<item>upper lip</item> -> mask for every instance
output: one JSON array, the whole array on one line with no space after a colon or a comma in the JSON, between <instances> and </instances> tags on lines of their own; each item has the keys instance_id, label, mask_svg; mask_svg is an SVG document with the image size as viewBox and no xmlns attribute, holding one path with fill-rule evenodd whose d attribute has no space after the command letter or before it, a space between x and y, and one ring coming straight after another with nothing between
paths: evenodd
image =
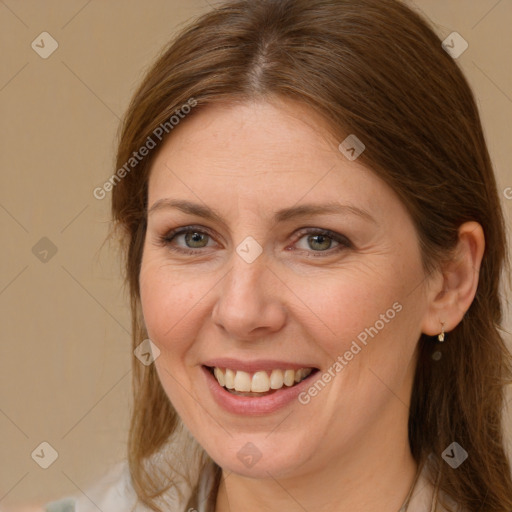
<instances>
[{"instance_id":1,"label":"upper lip","mask_svg":"<svg viewBox=\"0 0 512 512\"><path fill-rule=\"evenodd\" d=\"M265 359L258 359L247 361L231 358L215 358L203 362L202 364L209 367L228 368L232 370L239 370L251 373L259 371L270 371L276 369L286 370L289 369L297 370L303 368L312 368L316 369L317 367L308 363L294 363L281 360Z\"/></svg>"}]
</instances>

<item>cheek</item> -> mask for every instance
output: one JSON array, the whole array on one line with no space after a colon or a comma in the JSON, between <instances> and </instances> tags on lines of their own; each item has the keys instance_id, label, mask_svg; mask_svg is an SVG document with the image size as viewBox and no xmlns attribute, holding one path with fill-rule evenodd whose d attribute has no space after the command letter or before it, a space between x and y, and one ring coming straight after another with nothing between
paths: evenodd
<instances>
[{"instance_id":1,"label":"cheek","mask_svg":"<svg viewBox=\"0 0 512 512\"><path fill-rule=\"evenodd\" d=\"M198 326L202 324L197 320L198 302L203 294L199 288L200 279L189 276L181 269L172 269L160 260L149 255L141 264L140 281L141 307L148 336L161 352L154 364L160 381L170 401L183 418L189 417L195 406L195 401L190 401L188 392L184 393L183 388L191 389L191 383L186 360L197 334Z\"/></svg>"},{"instance_id":2,"label":"cheek","mask_svg":"<svg viewBox=\"0 0 512 512\"><path fill-rule=\"evenodd\" d=\"M309 309L304 312L310 320L312 332L317 329L324 333L323 342L324 348L333 359L348 350L354 340L364 341L371 338L371 333L375 334L374 326L380 333L390 328L402 308L401 299L403 292L393 281L393 276L389 272L387 280L375 273L359 272L316 281L313 285L311 281L304 281L304 288L293 288Z\"/></svg>"},{"instance_id":3,"label":"cheek","mask_svg":"<svg viewBox=\"0 0 512 512\"><path fill-rule=\"evenodd\" d=\"M183 277L183 271L179 269L173 270L166 265L150 257L142 261L140 276L140 284L141 302L144 320L150 339L162 350L167 350L172 347L173 351L179 351L189 338L186 334L188 330L193 328L192 315L193 310L201 295L197 278L187 279Z\"/></svg>"},{"instance_id":4,"label":"cheek","mask_svg":"<svg viewBox=\"0 0 512 512\"><path fill-rule=\"evenodd\" d=\"M388 388L381 383L385 382L391 389L400 390L407 379L420 331L419 325L423 307L420 288L415 289L422 275L421 269L411 260L410 265L400 261L392 262L388 259L381 269L365 266L332 280L325 280L322 294L319 288L310 286L311 308L322 321L321 329L324 335L317 338L328 356L328 365L339 378L334 379L332 388L339 397L339 401L347 407L354 407L353 397L360 397L355 401L361 404L374 403L375 407L389 396ZM365 412L361 409L360 414L364 416Z\"/></svg>"}]
</instances>

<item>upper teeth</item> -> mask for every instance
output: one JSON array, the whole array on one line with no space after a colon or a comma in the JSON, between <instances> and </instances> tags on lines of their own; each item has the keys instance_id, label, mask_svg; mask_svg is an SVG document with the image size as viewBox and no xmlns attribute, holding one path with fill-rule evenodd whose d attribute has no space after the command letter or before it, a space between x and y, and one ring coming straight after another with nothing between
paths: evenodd
<instances>
[{"instance_id":1,"label":"upper teeth","mask_svg":"<svg viewBox=\"0 0 512 512\"><path fill-rule=\"evenodd\" d=\"M298 370L285 370L275 369L269 374L265 371L258 371L253 374L243 371L236 371L227 368L224 370L215 366L214 371L214 375L221 386L241 392L267 392L271 389L280 389L285 385L289 387L299 382L305 378L312 372L312 368L302 368Z\"/></svg>"}]
</instances>

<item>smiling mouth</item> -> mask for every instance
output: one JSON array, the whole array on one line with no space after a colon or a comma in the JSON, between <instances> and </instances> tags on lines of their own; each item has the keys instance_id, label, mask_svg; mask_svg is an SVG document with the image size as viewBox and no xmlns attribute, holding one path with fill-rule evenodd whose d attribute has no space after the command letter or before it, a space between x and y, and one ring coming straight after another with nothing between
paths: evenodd
<instances>
[{"instance_id":1,"label":"smiling mouth","mask_svg":"<svg viewBox=\"0 0 512 512\"><path fill-rule=\"evenodd\" d=\"M287 370L275 369L271 371L259 371L251 373L227 368L223 368L204 366L214 377L220 386L230 393L238 396L255 397L263 397L274 393L284 388L293 387L317 372L318 368L302 368L297 370L289 369Z\"/></svg>"}]
</instances>

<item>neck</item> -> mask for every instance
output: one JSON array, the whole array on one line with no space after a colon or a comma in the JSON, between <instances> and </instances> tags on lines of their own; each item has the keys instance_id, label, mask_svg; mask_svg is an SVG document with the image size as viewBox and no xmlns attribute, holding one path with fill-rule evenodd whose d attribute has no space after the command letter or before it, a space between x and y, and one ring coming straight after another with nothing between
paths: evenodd
<instances>
[{"instance_id":1,"label":"neck","mask_svg":"<svg viewBox=\"0 0 512 512\"><path fill-rule=\"evenodd\" d=\"M396 432L381 430L377 436L371 436L372 441L362 435L358 446L354 446L350 453L343 457L338 456L334 457L322 466L294 478L278 479L271 477L267 479L252 479L236 474L223 471L218 491L215 512L246 512L257 510L268 512L276 512L284 510L291 512L303 512L304 510L348 512L398 512L407 496L416 476L417 466L410 452L407 436L396 436ZM389 433L391 438L387 439Z\"/></svg>"}]
</instances>

